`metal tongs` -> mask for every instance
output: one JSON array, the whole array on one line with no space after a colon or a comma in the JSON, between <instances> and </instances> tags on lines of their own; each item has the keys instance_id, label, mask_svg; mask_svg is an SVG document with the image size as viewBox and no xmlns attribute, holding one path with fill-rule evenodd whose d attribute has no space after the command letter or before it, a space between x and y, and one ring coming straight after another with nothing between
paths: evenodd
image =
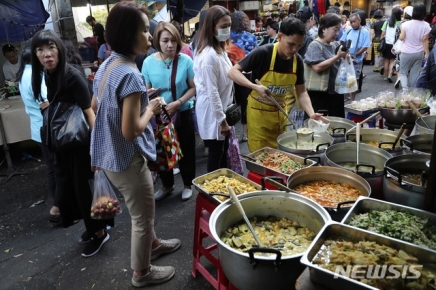
<instances>
[{"instance_id":1,"label":"metal tongs","mask_svg":"<svg viewBox=\"0 0 436 290\"><path fill-rule=\"evenodd\" d=\"M286 112L282 107L275 99L270 93L266 93L267 96L276 106L288 120L293 126L295 129L296 127L294 123L293 123L292 119ZM255 79L256 84L261 85L263 86L257 78L256 81Z\"/></svg>"}]
</instances>

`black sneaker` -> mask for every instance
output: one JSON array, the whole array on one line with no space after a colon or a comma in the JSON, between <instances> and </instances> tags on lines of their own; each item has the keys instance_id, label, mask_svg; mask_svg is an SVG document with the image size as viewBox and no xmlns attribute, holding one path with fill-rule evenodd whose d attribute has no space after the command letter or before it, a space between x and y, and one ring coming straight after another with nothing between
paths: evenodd
<instances>
[{"instance_id":1,"label":"black sneaker","mask_svg":"<svg viewBox=\"0 0 436 290\"><path fill-rule=\"evenodd\" d=\"M381 68L380 71L380 75L384 75L384 68Z\"/></svg>"},{"instance_id":2,"label":"black sneaker","mask_svg":"<svg viewBox=\"0 0 436 290\"><path fill-rule=\"evenodd\" d=\"M97 238L97 237L94 233L90 241L85 247L81 255L84 257L90 257L98 253L102 246L109 240L110 236L106 231L105 231L103 236L101 238Z\"/></svg>"},{"instance_id":3,"label":"black sneaker","mask_svg":"<svg viewBox=\"0 0 436 290\"><path fill-rule=\"evenodd\" d=\"M93 235L89 234L85 229L85 232L83 232L79 240L79 243L84 244L88 243L91 240L92 236Z\"/></svg>"},{"instance_id":4,"label":"black sneaker","mask_svg":"<svg viewBox=\"0 0 436 290\"><path fill-rule=\"evenodd\" d=\"M398 78L395 83L394 87L396 88L394 89L398 89L400 84L400 79Z\"/></svg>"}]
</instances>

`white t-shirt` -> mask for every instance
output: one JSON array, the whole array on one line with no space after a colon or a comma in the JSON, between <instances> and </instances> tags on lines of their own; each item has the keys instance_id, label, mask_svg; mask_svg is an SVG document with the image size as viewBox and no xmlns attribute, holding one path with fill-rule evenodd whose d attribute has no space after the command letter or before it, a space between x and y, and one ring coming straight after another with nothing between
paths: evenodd
<instances>
[{"instance_id":1,"label":"white t-shirt","mask_svg":"<svg viewBox=\"0 0 436 290\"><path fill-rule=\"evenodd\" d=\"M429 24L424 21L415 20L411 20L402 24L401 29L405 31L406 34L401 50L402 53L408 53L410 54L424 51L422 43L423 38L430 33L431 29Z\"/></svg>"},{"instance_id":2,"label":"white t-shirt","mask_svg":"<svg viewBox=\"0 0 436 290\"><path fill-rule=\"evenodd\" d=\"M16 80L18 71L19 71L20 65L20 58L16 64L13 64L8 61L5 62L3 66L3 72L5 80Z\"/></svg>"}]
</instances>

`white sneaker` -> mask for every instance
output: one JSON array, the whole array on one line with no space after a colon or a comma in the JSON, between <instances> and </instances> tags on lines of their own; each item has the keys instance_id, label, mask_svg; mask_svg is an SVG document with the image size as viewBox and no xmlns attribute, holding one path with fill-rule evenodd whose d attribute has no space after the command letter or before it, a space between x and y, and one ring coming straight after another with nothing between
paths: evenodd
<instances>
[{"instance_id":1,"label":"white sneaker","mask_svg":"<svg viewBox=\"0 0 436 290\"><path fill-rule=\"evenodd\" d=\"M178 168L173 168L173 175L176 175L180 173L180 169Z\"/></svg>"},{"instance_id":2,"label":"white sneaker","mask_svg":"<svg viewBox=\"0 0 436 290\"><path fill-rule=\"evenodd\" d=\"M192 190L190 189L184 188L182 192L182 201L184 201L189 200L192 196Z\"/></svg>"}]
</instances>

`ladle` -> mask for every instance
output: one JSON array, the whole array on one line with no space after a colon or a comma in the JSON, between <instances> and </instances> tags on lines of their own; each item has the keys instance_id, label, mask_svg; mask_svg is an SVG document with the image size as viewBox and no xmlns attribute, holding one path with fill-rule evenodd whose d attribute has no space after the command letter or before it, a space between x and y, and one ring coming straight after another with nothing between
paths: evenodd
<instances>
[{"instance_id":1,"label":"ladle","mask_svg":"<svg viewBox=\"0 0 436 290\"><path fill-rule=\"evenodd\" d=\"M356 155L356 166L360 164L359 162L360 158L359 154L360 148L360 129L361 123L357 122L359 123L356 123L356 146L357 150Z\"/></svg>"},{"instance_id":2,"label":"ladle","mask_svg":"<svg viewBox=\"0 0 436 290\"><path fill-rule=\"evenodd\" d=\"M378 112L377 112L365 119L361 122L359 123L362 125L372 119L380 114L379 110ZM348 134L353 130L355 129L357 125L355 126L354 126L347 131L346 134Z\"/></svg>"},{"instance_id":3,"label":"ladle","mask_svg":"<svg viewBox=\"0 0 436 290\"><path fill-rule=\"evenodd\" d=\"M231 186L227 186L229 192L236 206L240 213L243 217L251 232L255 240L259 247L262 247L262 245L250 222L247 217L243 208L238 198L233 190Z\"/></svg>"},{"instance_id":4,"label":"ladle","mask_svg":"<svg viewBox=\"0 0 436 290\"><path fill-rule=\"evenodd\" d=\"M422 117L421 113L419 111L414 105L412 102L408 101L407 102L411 108L418 117L419 118L420 118L426 127L431 130L433 128L430 128L428 124L426 122Z\"/></svg>"},{"instance_id":5,"label":"ladle","mask_svg":"<svg viewBox=\"0 0 436 290\"><path fill-rule=\"evenodd\" d=\"M394 150L396 146L396 144L397 144L405 129L406 123L403 123L399 130L396 138L393 144L393 145L392 149Z\"/></svg>"}]
</instances>

